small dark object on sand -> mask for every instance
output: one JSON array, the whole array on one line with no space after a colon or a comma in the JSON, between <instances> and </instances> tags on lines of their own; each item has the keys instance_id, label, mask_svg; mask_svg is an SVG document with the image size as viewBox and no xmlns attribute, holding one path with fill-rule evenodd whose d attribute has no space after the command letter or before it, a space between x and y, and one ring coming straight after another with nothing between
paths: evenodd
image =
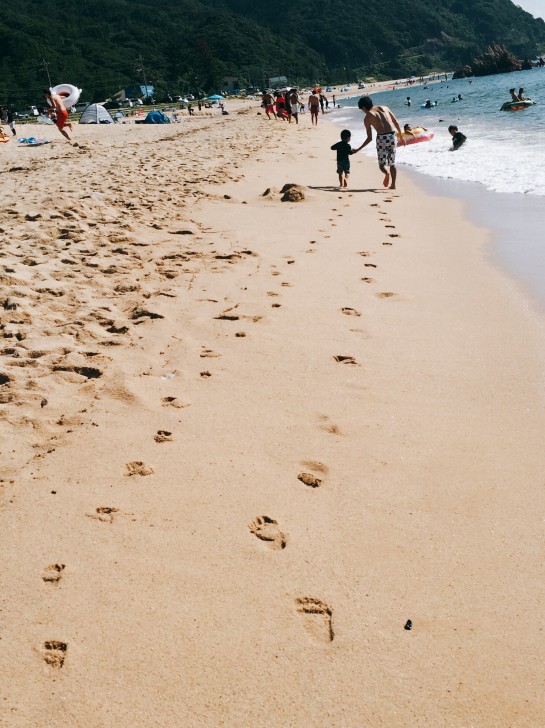
<instances>
[{"instance_id":1,"label":"small dark object on sand","mask_svg":"<svg viewBox=\"0 0 545 728\"><path fill-rule=\"evenodd\" d=\"M410 631L412 628L412 620L410 619L408 619L404 626L404 629L408 631Z\"/></svg>"}]
</instances>

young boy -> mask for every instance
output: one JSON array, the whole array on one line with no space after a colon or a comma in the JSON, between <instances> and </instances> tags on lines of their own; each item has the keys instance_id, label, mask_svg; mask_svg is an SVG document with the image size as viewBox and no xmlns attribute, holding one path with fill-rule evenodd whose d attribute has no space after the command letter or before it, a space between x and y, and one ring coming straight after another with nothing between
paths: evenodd
<instances>
[{"instance_id":1,"label":"young boy","mask_svg":"<svg viewBox=\"0 0 545 728\"><path fill-rule=\"evenodd\" d=\"M337 172L339 176L339 190L348 187L348 177L350 173L350 155L360 151L363 145L356 149L352 149L350 144L351 132L345 129L341 133L341 141L331 146L331 150L335 150L337 153Z\"/></svg>"},{"instance_id":2,"label":"young boy","mask_svg":"<svg viewBox=\"0 0 545 728\"><path fill-rule=\"evenodd\" d=\"M450 151L455 151L460 148L467 138L464 134L458 131L458 126L452 125L448 127L448 132L452 135L453 141L453 146Z\"/></svg>"}]
</instances>

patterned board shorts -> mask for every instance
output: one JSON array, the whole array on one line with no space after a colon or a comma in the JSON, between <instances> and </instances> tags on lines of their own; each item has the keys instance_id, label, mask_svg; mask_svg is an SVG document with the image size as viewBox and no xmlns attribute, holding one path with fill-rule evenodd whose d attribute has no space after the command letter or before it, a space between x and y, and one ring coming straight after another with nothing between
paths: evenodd
<instances>
[{"instance_id":1,"label":"patterned board shorts","mask_svg":"<svg viewBox=\"0 0 545 728\"><path fill-rule=\"evenodd\" d=\"M389 133L377 135L376 140L376 146L379 165L395 165L396 145L396 132L391 132Z\"/></svg>"}]
</instances>

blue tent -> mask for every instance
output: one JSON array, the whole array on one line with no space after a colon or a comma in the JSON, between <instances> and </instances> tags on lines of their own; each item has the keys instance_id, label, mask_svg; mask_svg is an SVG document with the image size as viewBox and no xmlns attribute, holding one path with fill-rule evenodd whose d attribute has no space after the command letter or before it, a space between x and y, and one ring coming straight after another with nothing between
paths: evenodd
<instances>
[{"instance_id":1,"label":"blue tent","mask_svg":"<svg viewBox=\"0 0 545 728\"><path fill-rule=\"evenodd\" d=\"M170 123L170 118L160 111L154 110L148 113L143 123L152 124L165 124Z\"/></svg>"},{"instance_id":2,"label":"blue tent","mask_svg":"<svg viewBox=\"0 0 545 728\"><path fill-rule=\"evenodd\" d=\"M222 95L216 94L208 97L208 100L223 100L224 97Z\"/></svg>"}]
</instances>

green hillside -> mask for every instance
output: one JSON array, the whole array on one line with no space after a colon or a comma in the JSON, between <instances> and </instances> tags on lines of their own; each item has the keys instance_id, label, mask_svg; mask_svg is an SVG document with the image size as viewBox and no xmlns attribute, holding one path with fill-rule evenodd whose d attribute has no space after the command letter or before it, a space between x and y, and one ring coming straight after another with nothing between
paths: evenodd
<instances>
[{"instance_id":1,"label":"green hillside","mask_svg":"<svg viewBox=\"0 0 545 728\"><path fill-rule=\"evenodd\" d=\"M389 77L463 65L493 42L503 43L519 57L532 56L545 48L545 21L538 20L506 0L335 0L139 0L4 0L0 24L0 101L17 104L35 102L48 81L43 59L47 64L53 84L66 81L84 87L86 100L107 98L126 85L143 82L141 55L149 84L172 93L218 89L226 74L261 84L263 79L280 74L301 82L345 80L360 75Z\"/></svg>"}]
</instances>

